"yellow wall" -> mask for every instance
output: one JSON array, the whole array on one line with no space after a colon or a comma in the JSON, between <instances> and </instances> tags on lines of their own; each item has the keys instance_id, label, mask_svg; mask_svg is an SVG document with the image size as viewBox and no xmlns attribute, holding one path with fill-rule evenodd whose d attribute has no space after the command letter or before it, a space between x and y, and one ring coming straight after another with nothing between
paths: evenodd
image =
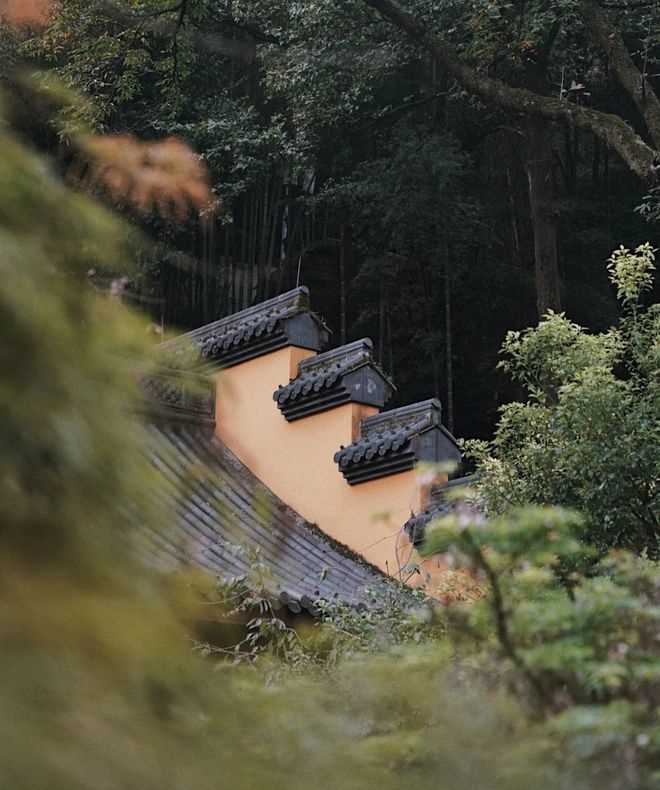
<instances>
[{"instance_id":1,"label":"yellow wall","mask_svg":"<svg viewBox=\"0 0 660 790\"><path fill-rule=\"evenodd\" d=\"M227 369L218 374L216 417L216 431L219 437L272 491L309 521L316 524L328 535L345 544L391 575L398 576L399 565L410 561L411 545L400 529L412 511L420 512L423 494L414 471L403 472L350 487L332 458L341 445L348 445L357 437L361 418L377 413L376 408L350 403L289 423L284 418L272 397L274 390L296 376L298 361L315 353L290 346Z\"/></svg>"}]
</instances>

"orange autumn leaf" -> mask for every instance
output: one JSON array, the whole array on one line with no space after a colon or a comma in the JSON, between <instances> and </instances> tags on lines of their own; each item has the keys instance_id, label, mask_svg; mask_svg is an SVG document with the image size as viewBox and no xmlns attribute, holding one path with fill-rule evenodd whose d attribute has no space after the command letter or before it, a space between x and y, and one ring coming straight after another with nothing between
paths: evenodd
<instances>
[{"instance_id":1,"label":"orange autumn leaf","mask_svg":"<svg viewBox=\"0 0 660 790\"><path fill-rule=\"evenodd\" d=\"M0 19L4 20L10 24L15 26L30 25L41 25L47 23L52 7L52 0L0 0Z\"/></svg>"},{"instance_id":2,"label":"orange autumn leaf","mask_svg":"<svg viewBox=\"0 0 660 790\"><path fill-rule=\"evenodd\" d=\"M102 186L116 203L132 206L144 215L157 210L164 218L173 218L183 221L193 209L201 214L212 209L215 204L207 171L200 158L183 142L175 138L154 142L142 142L131 135L90 136L81 141L81 148L89 160L83 180L90 187Z\"/></svg>"}]
</instances>

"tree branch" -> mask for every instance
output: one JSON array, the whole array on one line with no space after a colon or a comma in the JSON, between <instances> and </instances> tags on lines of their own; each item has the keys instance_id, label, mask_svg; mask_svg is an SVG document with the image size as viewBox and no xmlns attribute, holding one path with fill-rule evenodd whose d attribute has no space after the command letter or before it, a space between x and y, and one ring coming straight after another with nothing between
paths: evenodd
<instances>
[{"instance_id":1,"label":"tree branch","mask_svg":"<svg viewBox=\"0 0 660 790\"><path fill-rule=\"evenodd\" d=\"M595 0L582 0L582 13L596 45L605 51L609 60L609 64L622 87L634 102L643 118L654 145L660 148L660 102L649 81L646 81L635 64L626 47L622 35L609 20L607 15Z\"/></svg>"},{"instance_id":2,"label":"tree branch","mask_svg":"<svg viewBox=\"0 0 660 790\"><path fill-rule=\"evenodd\" d=\"M444 96L447 96L447 92L443 91L428 94L415 100L406 102L393 108L392 107L375 116L357 130L362 131L368 129L381 122L386 120L391 117L402 114L416 108L423 106Z\"/></svg>"},{"instance_id":3,"label":"tree branch","mask_svg":"<svg viewBox=\"0 0 660 790\"><path fill-rule=\"evenodd\" d=\"M463 534L464 539L470 550L476 564L485 574L491 589L491 609L495 623L497 638L502 652L516 667L526 679L538 697L538 701L543 709L550 709L551 701L540 678L527 665L518 652L510 633L508 616L497 574L487 559L478 543L474 540L468 528Z\"/></svg>"},{"instance_id":4,"label":"tree branch","mask_svg":"<svg viewBox=\"0 0 660 790\"><path fill-rule=\"evenodd\" d=\"M643 141L623 119L618 116L575 105L563 100L538 94L532 91L513 87L499 80L484 76L473 68L464 64L451 46L436 35L428 31L425 25L391 0L363 0L370 6L426 49L440 65L468 91L501 108L525 116L532 116L552 121L561 121L592 132L618 154L631 170L646 183L655 184L657 180L656 165L658 158L657 152Z\"/></svg>"},{"instance_id":5,"label":"tree branch","mask_svg":"<svg viewBox=\"0 0 660 790\"><path fill-rule=\"evenodd\" d=\"M181 0L178 11L178 16L172 42L172 57L173 63L172 67L173 81L178 82L179 39L179 34L185 22L186 12L187 14L189 0Z\"/></svg>"}]
</instances>

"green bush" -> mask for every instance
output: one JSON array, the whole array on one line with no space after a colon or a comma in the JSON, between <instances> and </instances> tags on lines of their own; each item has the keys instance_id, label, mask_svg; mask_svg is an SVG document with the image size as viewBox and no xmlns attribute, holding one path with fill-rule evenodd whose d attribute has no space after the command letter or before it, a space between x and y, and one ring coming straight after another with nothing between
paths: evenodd
<instances>
[{"instance_id":1,"label":"green bush","mask_svg":"<svg viewBox=\"0 0 660 790\"><path fill-rule=\"evenodd\" d=\"M598 548L625 547L657 557L660 553L660 333L660 305L642 306L644 292L651 287L654 253L648 244L631 251L620 248L610 259L609 270L624 311L618 326L603 334L590 334L561 314L549 313L537 328L509 333L504 343L502 368L526 389L527 400L503 407L493 443L469 442L466 449L477 459L480 475L479 490L488 511L497 514L528 503L576 508L585 516L585 534Z\"/></svg>"},{"instance_id":2,"label":"green bush","mask_svg":"<svg viewBox=\"0 0 660 790\"><path fill-rule=\"evenodd\" d=\"M555 742L569 771L577 767L589 771L593 781L607 786L656 787L660 781L660 566L621 549L606 556L596 565L586 562L585 549L577 537L583 525L581 517L555 509L526 508L488 522L463 514L442 520L427 538L425 552L448 552L475 571L489 588L488 596L470 607L450 609L450 635L463 658L492 677L496 686L509 688L534 719Z\"/></svg>"}]
</instances>

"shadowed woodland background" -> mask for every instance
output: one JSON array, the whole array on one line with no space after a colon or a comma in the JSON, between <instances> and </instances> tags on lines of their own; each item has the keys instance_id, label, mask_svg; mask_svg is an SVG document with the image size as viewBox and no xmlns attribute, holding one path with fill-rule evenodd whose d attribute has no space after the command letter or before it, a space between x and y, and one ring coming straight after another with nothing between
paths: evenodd
<instances>
[{"instance_id":1,"label":"shadowed woodland background","mask_svg":"<svg viewBox=\"0 0 660 790\"><path fill-rule=\"evenodd\" d=\"M447 424L460 436L491 436L499 405L518 393L495 369L497 353L506 331L530 325L548 307L565 310L570 318L592 329L605 329L616 317L615 301L601 263L620 242L630 247L656 238L657 231L637 210L650 188L593 132L568 123L528 119L472 94L426 52L360 0L307 2L186 0L168 3L163 0L117 3L62 0L45 32L2 35L5 73L17 58L25 58L89 98L65 119L105 133L134 134L145 140L179 135L202 155L223 208L215 214L179 225L151 218L141 223L154 244L144 253L127 292L165 330L197 326L302 283L311 287L315 305L333 327L335 344L371 335L383 365L393 374L399 389L396 404L436 395L443 400ZM428 28L444 37L483 80L494 78L576 106L594 107L617 115L649 140L653 130L621 83L614 53L602 47L581 1L542 2L436 2L416 0L406 5ZM637 91L652 93L656 79L659 14L653 3L604 4L601 12L629 52ZM31 125L29 133L41 147L66 157L66 123L59 137ZM539 286L535 278L535 257L550 272Z\"/></svg>"}]
</instances>

